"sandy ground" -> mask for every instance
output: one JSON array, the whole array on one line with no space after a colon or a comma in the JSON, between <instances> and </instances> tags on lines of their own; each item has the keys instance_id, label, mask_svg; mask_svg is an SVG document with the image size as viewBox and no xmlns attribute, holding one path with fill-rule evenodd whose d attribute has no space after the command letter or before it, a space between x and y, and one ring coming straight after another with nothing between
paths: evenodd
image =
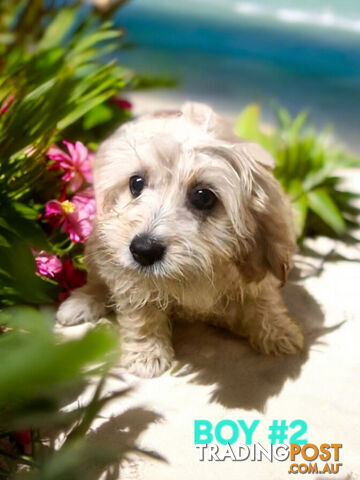
<instances>
[{"instance_id":1,"label":"sandy ground","mask_svg":"<svg viewBox=\"0 0 360 480\"><path fill-rule=\"evenodd\" d=\"M275 420L303 419L309 427L305 436L310 444L341 443L343 447L340 452L340 473L336 475L295 475L295 478L331 478L356 480L360 478L360 397L359 392L360 350L357 343L360 337L360 295L360 250L330 240L321 238L308 243L309 251L307 255L297 255L295 267L283 292L289 311L302 327L306 337L306 349L301 356L272 358L256 353L245 342L224 331L205 325L175 325L174 332L176 362L173 369L156 379L144 380L125 374L122 380L110 379L107 388L109 392L119 389L125 384L134 388L127 396L110 404L95 424L93 433L101 441L124 442L161 455L164 460L160 461L147 456L134 454L120 466L121 479L162 480L189 480L193 479L216 480L222 478L232 480L277 480L294 477L288 473L290 461L219 461L199 461L199 451L194 447L194 419L206 419L215 423L224 419L252 421L258 419L260 423L252 440L268 447L268 426ZM142 111L159 107L140 96L131 99L143 105ZM360 187L360 173L349 175L349 182ZM78 334L84 326L66 328L67 335ZM111 475L103 478L119 478L119 472L117 468ZM238 442L245 443L242 433Z\"/></svg>"}]
</instances>

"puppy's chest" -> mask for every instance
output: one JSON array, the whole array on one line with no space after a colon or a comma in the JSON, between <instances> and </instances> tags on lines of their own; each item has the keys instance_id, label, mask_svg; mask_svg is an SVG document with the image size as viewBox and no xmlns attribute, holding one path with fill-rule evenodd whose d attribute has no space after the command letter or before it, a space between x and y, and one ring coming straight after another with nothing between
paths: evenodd
<instances>
[{"instance_id":1,"label":"puppy's chest","mask_svg":"<svg viewBox=\"0 0 360 480\"><path fill-rule=\"evenodd\" d=\"M182 291L180 295L174 297L171 308L176 317L180 317L189 319L202 318L206 319L207 317L222 316L226 314L230 305L235 301L240 299L241 295L241 288L238 279L225 278L213 283L206 281L195 282Z\"/></svg>"},{"instance_id":2,"label":"puppy's chest","mask_svg":"<svg viewBox=\"0 0 360 480\"><path fill-rule=\"evenodd\" d=\"M184 311L203 313L206 313L214 310L215 307L219 300L218 298L218 293L211 287L207 288L203 285L197 285L196 287L187 289L182 292L181 296L174 299L176 305Z\"/></svg>"}]
</instances>

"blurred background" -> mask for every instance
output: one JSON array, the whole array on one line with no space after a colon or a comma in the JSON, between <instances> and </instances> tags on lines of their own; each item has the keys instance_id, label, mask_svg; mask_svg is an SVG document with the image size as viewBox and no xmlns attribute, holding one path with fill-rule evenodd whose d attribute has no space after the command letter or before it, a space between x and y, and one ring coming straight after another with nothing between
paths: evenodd
<instances>
[{"instance_id":1,"label":"blurred background","mask_svg":"<svg viewBox=\"0 0 360 480\"><path fill-rule=\"evenodd\" d=\"M221 111L235 116L247 103L255 101L262 104L265 120L269 118L269 113L274 103L280 103L294 115L303 109L308 109L311 122L320 127L329 123L333 125L338 138L351 148L358 150L360 146L358 119L360 100L360 3L355 0L246 0L183 0L179 2L172 0L130 0L116 14L116 22L127 29L127 39L135 47L121 51L121 62L143 72L171 77L178 81L177 88L154 91L150 94L136 93L135 98L163 104L174 103L189 99L208 102Z\"/></svg>"}]
</instances>

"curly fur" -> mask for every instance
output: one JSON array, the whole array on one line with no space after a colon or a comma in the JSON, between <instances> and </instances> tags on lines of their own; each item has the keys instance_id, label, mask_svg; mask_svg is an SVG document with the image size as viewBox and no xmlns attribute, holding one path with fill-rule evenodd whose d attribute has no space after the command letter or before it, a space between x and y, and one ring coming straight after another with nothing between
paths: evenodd
<instances>
[{"instance_id":1,"label":"curly fur","mask_svg":"<svg viewBox=\"0 0 360 480\"><path fill-rule=\"evenodd\" d=\"M174 354L171 344L171 320L176 317L209 322L226 327L236 334L246 337L254 348L267 354L295 354L303 348L303 336L298 326L288 315L280 294L280 286L285 282L295 245L289 204L272 173L273 159L261 146L234 137L226 122L205 105L187 102L180 111L160 112L142 117L119 128L99 149L95 163L94 182L97 205L97 213L92 234L86 245L86 260L89 272L88 284L74 292L61 306L58 312L58 320L65 325L81 321L96 321L108 309L115 309L122 332L123 350L122 361L133 373L147 377L158 375L170 366ZM147 267L141 267L132 257L128 247L135 236L145 232L162 239L167 245L166 255L161 261ZM187 202L187 193L194 184L208 185L216 194L219 202L209 216L194 211ZM138 198L132 198L129 188L129 177L140 173L146 176L147 186Z\"/></svg>"}]
</instances>

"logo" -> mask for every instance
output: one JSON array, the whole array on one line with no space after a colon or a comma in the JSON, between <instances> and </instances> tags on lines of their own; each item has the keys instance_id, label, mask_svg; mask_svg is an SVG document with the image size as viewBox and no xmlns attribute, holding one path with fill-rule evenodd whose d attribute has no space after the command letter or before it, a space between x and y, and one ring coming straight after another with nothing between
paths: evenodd
<instances>
[{"instance_id":1,"label":"logo","mask_svg":"<svg viewBox=\"0 0 360 480\"><path fill-rule=\"evenodd\" d=\"M307 422L298 419L288 422L284 420L274 420L268 427L268 444L265 448L260 442L253 442L253 437L259 426L261 420L254 420L250 425L241 419L236 421L228 419L222 420L215 424L208 420L203 419L194 421L194 442L199 454L199 461L235 461L239 462L248 461L278 461L283 462L290 461L288 474L311 474L338 473L343 464L339 462L343 445L339 443L323 443L319 445L309 442L304 436L307 431Z\"/></svg>"}]
</instances>

